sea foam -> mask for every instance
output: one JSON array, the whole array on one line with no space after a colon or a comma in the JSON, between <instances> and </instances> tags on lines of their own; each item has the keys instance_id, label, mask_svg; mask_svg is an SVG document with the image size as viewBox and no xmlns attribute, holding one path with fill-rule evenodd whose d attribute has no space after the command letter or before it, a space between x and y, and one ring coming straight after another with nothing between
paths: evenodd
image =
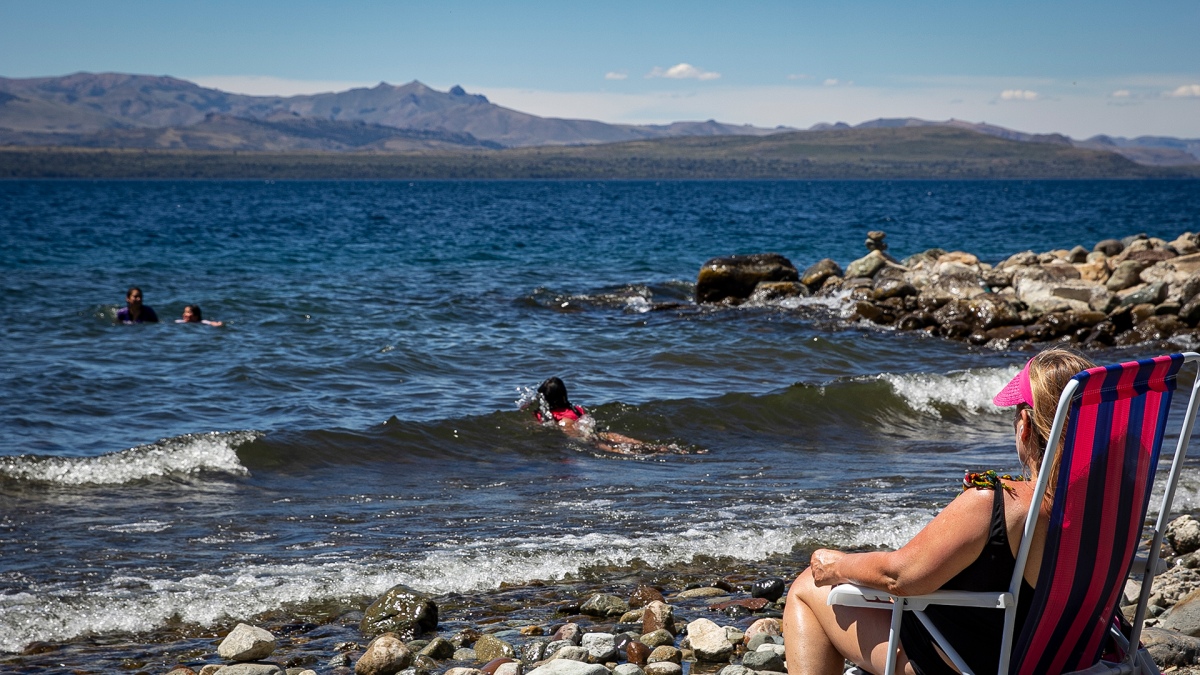
<instances>
[{"instance_id":1,"label":"sea foam","mask_svg":"<svg viewBox=\"0 0 1200 675\"><path fill-rule=\"evenodd\" d=\"M239 445L263 436L259 431L236 431L184 435L96 457L58 457L29 455L0 457L0 477L38 484L63 485L118 485L161 476L194 474L202 472L217 472L243 476L248 472L238 459L236 449Z\"/></svg>"},{"instance_id":2,"label":"sea foam","mask_svg":"<svg viewBox=\"0 0 1200 675\"><path fill-rule=\"evenodd\" d=\"M972 413L995 410L992 401L993 396L1004 387L1019 370L1019 365L1009 368L984 368L953 372L946 374L923 373L901 374L885 373L877 377L891 386L897 395L916 411L935 415L939 415L938 406L951 406Z\"/></svg>"}]
</instances>

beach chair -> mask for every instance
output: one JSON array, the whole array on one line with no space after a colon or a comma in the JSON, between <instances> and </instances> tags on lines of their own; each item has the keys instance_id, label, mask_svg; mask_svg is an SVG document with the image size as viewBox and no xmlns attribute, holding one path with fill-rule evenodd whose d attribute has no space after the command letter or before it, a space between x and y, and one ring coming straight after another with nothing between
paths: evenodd
<instances>
[{"instance_id":1,"label":"beach chair","mask_svg":"<svg viewBox=\"0 0 1200 675\"><path fill-rule=\"evenodd\" d=\"M843 583L830 591L829 605L882 608L893 611L886 675L894 675L902 612L912 610L963 674L971 671L923 612L929 605L950 605L1001 609L1006 613L998 675L1055 675L1074 672L1152 675L1159 672L1139 641L1154 574L1165 568L1157 558L1200 401L1200 372L1195 378L1146 559L1136 560L1177 375L1185 364L1200 364L1200 354L1192 352L1090 369L1075 376L1061 394L1047 448L1055 448L1065 427L1065 440L1041 567L1030 611L1020 636L1013 636L1018 594L1039 509L1030 508L1008 592L937 591L923 596L898 597L878 590ZM1143 577L1133 625L1120 629L1118 601L1131 571ZM1039 504L1046 492L1053 452L1046 452L1032 501Z\"/></svg>"}]
</instances>

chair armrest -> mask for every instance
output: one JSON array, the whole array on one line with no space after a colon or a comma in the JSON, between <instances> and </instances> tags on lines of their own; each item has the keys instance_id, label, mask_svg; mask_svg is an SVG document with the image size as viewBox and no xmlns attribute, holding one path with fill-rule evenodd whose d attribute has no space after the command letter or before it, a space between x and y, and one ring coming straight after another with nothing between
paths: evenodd
<instances>
[{"instance_id":1,"label":"chair armrest","mask_svg":"<svg viewBox=\"0 0 1200 675\"><path fill-rule=\"evenodd\" d=\"M924 595L899 597L906 609L923 610L930 605L945 605L1003 609L1012 604L1012 596L1007 592L976 592L949 590L940 590ZM897 597L885 591L849 584L842 584L831 589L827 599L827 604L844 606L891 609Z\"/></svg>"}]
</instances>

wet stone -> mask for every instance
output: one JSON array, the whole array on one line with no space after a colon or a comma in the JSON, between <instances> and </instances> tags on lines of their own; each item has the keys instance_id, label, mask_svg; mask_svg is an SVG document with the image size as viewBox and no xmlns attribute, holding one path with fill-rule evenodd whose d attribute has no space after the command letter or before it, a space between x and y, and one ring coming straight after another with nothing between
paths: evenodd
<instances>
[{"instance_id":1,"label":"wet stone","mask_svg":"<svg viewBox=\"0 0 1200 675\"><path fill-rule=\"evenodd\" d=\"M660 591L652 586L642 585L637 587L631 595L628 602L629 607L635 609L639 609L655 601L661 602L665 599Z\"/></svg>"}]
</instances>

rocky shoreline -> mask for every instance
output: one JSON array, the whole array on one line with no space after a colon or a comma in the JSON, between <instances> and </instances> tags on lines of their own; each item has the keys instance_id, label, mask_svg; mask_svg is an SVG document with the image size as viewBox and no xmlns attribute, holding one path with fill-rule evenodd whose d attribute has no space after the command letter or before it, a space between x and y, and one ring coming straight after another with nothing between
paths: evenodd
<instances>
[{"instance_id":1,"label":"rocky shoreline","mask_svg":"<svg viewBox=\"0 0 1200 675\"><path fill-rule=\"evenodd\" d=\"M1200 337L1200 234L1186 232L1170 242L1142 234L1096 242L1090 250L1082 246L1045 252L1021 251L992 266L969 252L930 249L899 261L887 253L886 233L872 230L866 237L867 254L843 267L826 258L800 272L786 257L771 253L715 258L702 265L696 284L696 303L740 304L810 296L829 299L844 307L847 318L1003 349L1026 343L1055 341L1073 343L1085 348L1134 345L1185 336Z\"/></svg>"},{"instance_id":2,"label":"rocky shoreline","mask_svg":"<svg viewBox=\"0 0 1200 675\"><path fill-rule=\"evenodd\" d=\"M744 573L674 588L669 584L638 584L572 598L559 595L563 588L532 581L524 591L546 589L534 614L510 604L505 587L473 600L428 596L403 586L393 587L364 610L347 612L326 624L269 621L275 632L243 623L205 639L175 666L126 665L122 670L150 675L449 675L769 675L786 673L781 620L787 582L783 577L749 578ZM1172 672L1200 672L1200 520L1186 514L1173 520L1162 547L1166 570L1155 579L1142 640L1161 670ZM1141 584L1130 578L1120 603L1123 612L1132 619ZM41 672L41 665L5 659L6 665L26 668L15 672ZM452 608L453 620L441 622L439 600ZM43 653L33 644L27 655ZM480 601L493 603L494 607L473 606ZM99 672L80 668L64 672Z\"/></svg>"}]
</instances>

